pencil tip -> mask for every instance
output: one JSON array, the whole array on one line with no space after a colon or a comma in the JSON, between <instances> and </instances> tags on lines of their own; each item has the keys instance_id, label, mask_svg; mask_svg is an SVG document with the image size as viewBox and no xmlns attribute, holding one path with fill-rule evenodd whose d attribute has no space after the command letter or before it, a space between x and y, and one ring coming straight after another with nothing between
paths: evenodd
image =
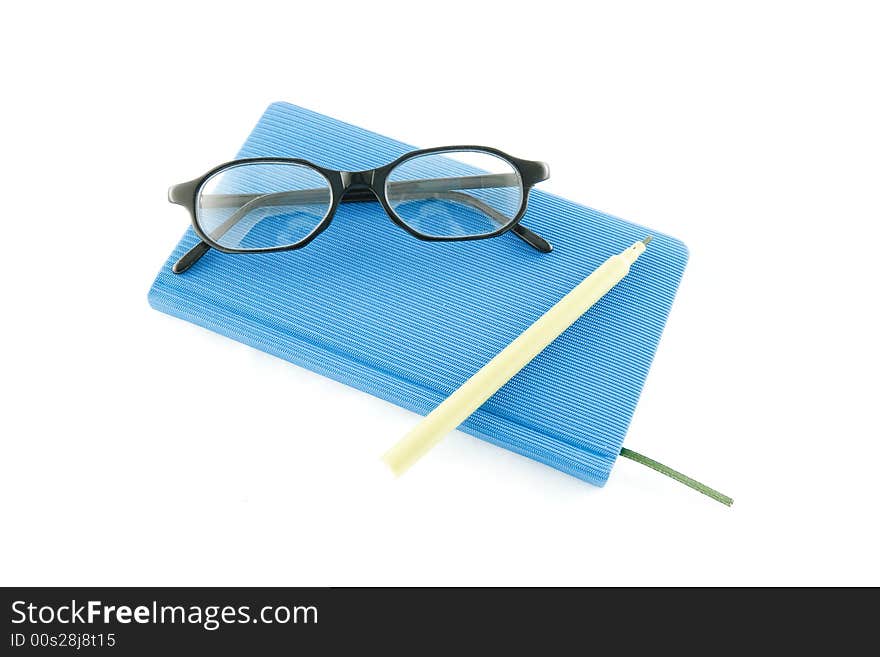
<instances>
[{"instance_id":1,"label":"pencil tip","mask_svg":"<svg viewBox=\"0 0 880 657\"><path fill-rule=\"evenodd\" d=\"M654 238L650 235L648 236L642 240L642 243L647 246L652 240Z\"/></svg>"}]
</instances>

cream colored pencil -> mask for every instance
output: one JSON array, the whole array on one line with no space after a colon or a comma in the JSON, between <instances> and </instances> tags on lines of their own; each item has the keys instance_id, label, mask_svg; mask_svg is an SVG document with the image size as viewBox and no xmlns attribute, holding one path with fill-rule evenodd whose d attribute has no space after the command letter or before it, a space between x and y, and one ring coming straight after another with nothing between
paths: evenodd
<instances>
[{"instance_id":1,"label":"cream colored pencil","mask_svg":"<svg viewBox=\"0 0 880 657\"><path fill-rule=\"evenodd\" d=\"M651 239L650 235L619 254L612 256L559 301L430 413L382 457L384 461L397 476L404 472L461 423L628 274L631 265L644 251Z\"/></svg>"}]
</instances>

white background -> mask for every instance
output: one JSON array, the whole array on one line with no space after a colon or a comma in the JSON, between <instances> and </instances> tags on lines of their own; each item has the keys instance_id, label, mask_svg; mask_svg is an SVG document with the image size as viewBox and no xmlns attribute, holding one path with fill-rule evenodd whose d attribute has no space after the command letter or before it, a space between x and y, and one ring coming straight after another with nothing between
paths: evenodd
<instances>
[{"instance_id":1,"label":"white background","mask_svg":"<svg viewBox=\"0 0 880 657\"><path fill-rule=\"evenodd\" d=\"M878 419L878 224L880 23L870 3L748 2L731 3L413 2L170 3L6 3L0 11L2 68L2 412L0 584L180 585L547 584L880 584L877 519ZM679 237L693 254L626 443L735 497L730 510L634 463L621 459L602 490L457 432L407 475L395 482L377 457L418 419L410 413L149 308L145 293L187 225L186 211L166 203L166 188L233 156L266 106L277 99L292 102L416 145L479 142L551 164L553 176L542 188ZM235 406L204 414L231 384L242 393Z\"/></svg>"}]
</instances>

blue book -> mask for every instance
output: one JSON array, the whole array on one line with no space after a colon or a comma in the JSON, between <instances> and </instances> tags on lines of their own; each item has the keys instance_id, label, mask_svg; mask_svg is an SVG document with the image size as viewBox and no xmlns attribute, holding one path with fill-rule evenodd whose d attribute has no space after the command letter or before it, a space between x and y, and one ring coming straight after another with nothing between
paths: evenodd
<instances>
[{"instance_id":1,"label":"blue book","mask_svg":"<svg viewBox=\"0 0 880 657\"><path fill-rule=\"evenodd\" d=\"M427 242L416 239L394 224L378 203L343 203L329 228L303 250L269 254L228 255L212 250L184 274L174 275L170 266L199 240L189 228L163 266L149 292L149 303L156 309L194 323L423 415L430 411L606 259L649 234L655 239L627 277L462 424L460 430L600 486L604 484L619 453L689 255L681 241L536 189L532 191L523 223L555 246L549 255L534 250L511 234L469 242ZM415 147L289 104L277 103L266 110L237 157L277 156L302 158L339 170L360 170L381 166ZM541 153L514 153L539 160Z\"/></svg>"}]
</instances>

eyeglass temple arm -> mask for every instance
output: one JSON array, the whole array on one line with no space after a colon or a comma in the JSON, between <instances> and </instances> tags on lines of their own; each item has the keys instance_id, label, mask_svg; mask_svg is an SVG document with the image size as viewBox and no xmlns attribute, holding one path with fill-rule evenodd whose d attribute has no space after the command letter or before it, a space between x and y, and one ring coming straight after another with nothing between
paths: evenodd
<instances>
[{"instance_id":1,"label":"eyeglass temple arm","mask_svg":"<svg viewBox=\"0 0 880 657\"><path fill-rule=\"evenodd\" d=\"M460 189L479 189L518 185L520 179L514 174L487 174L483 175L393 182L389 184L389 190L404 197L415 198L434 198L458 201L476 208L488 215L501 226L510 219L476 197L453 190ZM258 207L287 204L293 201L304 203L326 201L326 190L299 190L266 194L226 194L204 195L199 199L203 207L241 207L211 234L212 239L219 239L247 213ZM183 273L199 260L211 247L201 240L177 261L172 268L174 273ZM549 253L553 247L543 238L521 224L517 224L511 230L515 235L540 252ZM371 189L352 189L342 198L340 202L360 202L377 200ZM182 195L173 186L169 192L169 200L179 203Z\"/></svg>"},{"instance_id":2,"label":"eyeglass temple arm","mask_svg":"<svg viewBox=\"0 0 880 657\"><path fill-rule=\"evenodd\" d=\"M388 193L441 192L468 189L484 189L519 186L520 182L516 174L509 173L505 174L491 174L389 182ZM263 194L248 193L244 194L206 194L201 197L201 205L208 208L229 207L239 207L258 197L270 197L279 194L288 195L278 199L278 204L296 201L304 203L326 201L327 189L307 189ZM349 190L343 202L349 197L353 200L375 200L375 196L367 189L355 188Z\"/></svg>"},{"instance_id":3,"label":"eyeglass temple arm","mask_svg":"<svg viewBox=\"0 0 880 657\"><path fill-rule=\"evenodd\" d=\"M484 189L519 185L517 174L486 174L470 176L391 182L388 186L388 191L403 197L416 198L435 198L459 201L484 212L500 225L507 223L510 219L478 198L456 191L460 189ZM260 200L259 206L281 205L296 201L304 203L326 201L325 190L297 190L264 195L244 194L222 194L201 196L202 207L241 207L238 211L219 227L211 237L216 239L228 230L227 224L235 223L244 213L254 209L253 201ZM511 229L514 234L541 253L552 252L552 246L543 238L520 223ZM342 202L376 201L374 193L368 189L352 189L342 198Z\"/></svg>"},{"instance_id":4,"label":"eyeglass temple arm","mask_svg":"<svg viewBox=\"0 0 880 657\"><path fill-rule=\"evenodd\" d=\"M210 237L215 240L220 238L247 214L256 208L290 203L325 202L327 193L322 190L298 190L290 192L280 192L262 195L235 195L236 204L250 198L222 224L211 233ZM501 226L510 220L490 205L477 198L458 191L426 191L437 189L433 181L408 181L406 185L407 192L391 188L401 200L433 198L456 201L473 207L483 212ZM537 250L544 253L552 252L552 246L544 239L526 227L519 224L511 229L518 237ZM375 195L368 189L356 189L350 191L343 197L342 202L353 202L376 201ZM228 199L220 199L220 203L210 195L202 196L203 206L212 207L222 207L232 205Z\"/></svg>"},{"instance_id":5,"label":"eyeglass temple arm","mask_svg":"<svg viewBox=\"0 0 880 657\"><path fill-rule=\"evenodd\" d=\"M222 236L247 213L259 207L293 203L326 202L326 192L322 190L297 190L289 192L279 192L261 195L236 194L224 195L205 195L201 197L202 207L235 207L242 203L238 210L212 232L210 237L215 240ZM509 219L490 205L475 197L461 192L441 188L442 180L427 180L423 181L406 181L403 185L394 182L388 187L401 199L420 199L433 198L457 201L475 208L486 214L501 226L508 223ZM510 230L530 246L543 253L552 252L552 246L543 238L521 224L517 224ZM371 189L352 189L342 198L342 202L364 202L377 200ZM471 188L488 188L472 186Z\"/></svg>"},{"instance_id":6,"label":"eyeglass temple arm","mask_svg":"<svg viewBox=\"0 0 880 657\"><path fill-rule=\"evenodd\" d=\"M508 173L504 174L488 174L457 177L390 182L387 191L413 198L434 198L456 200L476 208L488 215L500 225L507 223L509 219L490 205L475 197L456 191L463 189L485 189L517 186L521 183L517 174ZM540 252L547 253L552 252L552 246L544 239L520 223L510 229L515 235ZM539 162L538 181L545 179L549 174L545 166Z\"/></svg>"},{"instance_id":7,"label":"eyeglass temple arm","mask_svg":"<svg viewBox=\"0 0 880 657\"><path fill-rule=\"evenodd\" d=\"M303 192L309 192L313 190L303 190L294 192L284 192L262 195L237 195L239 203L246 196L252 196L251 200L243 205L221 225L211 233L210 237L215 240L221 237L240 221L243 216L259 207L285 204L291 202L291 195L296 195L295 201L301 203L309 202L302 198ZM401 194L401 198L415 199L434 198L456 201L474 207L488 215L500 225L506 223L508 219L489 205L476 198L462 192L446 191L444 192L412 192ZM553 247L544 239L523 225L519 224L510 229L515 235L540 252L549 253ZM182 273L198 261L210 248L205 242L201 241L175 263L172 270L176 273ZM376 201L375 197L370 190L352 190L343 198L341 202L353 202ZM212 204L208 207L223 207ZM322 196L326 197L326 193L322 192Z\"/></svg>"},{"instance_id":8,"label":"eyeglass temple arm","mask_svg":"<svg viewBox=\"0 0 880 657\"><path fill-rule=\"evenodd\" d=\"M462 192L452 191L424 192L418 190L417 192L400 193L401 200L412 200L432 198L455 201L475 208L490 216L499 226L509 222L509 218L496 210L490 205L477 198ZM552 251L552 246L543 238L521 224L518 224L509 230L530 246L543 253L548 253Z\"/></svg>"},{"instance_id":9,"label":"eyeglass temple arm","mask_svg":"<svg viewBox=\"0 0 880 657\"><path fill-rule=\"evenodd\" d=\"M184 254L172 267L173 273L178 274L183 273L191 267L212 248L205 242L200 240L197 244Z\"/></svg>"}]
</instances>

